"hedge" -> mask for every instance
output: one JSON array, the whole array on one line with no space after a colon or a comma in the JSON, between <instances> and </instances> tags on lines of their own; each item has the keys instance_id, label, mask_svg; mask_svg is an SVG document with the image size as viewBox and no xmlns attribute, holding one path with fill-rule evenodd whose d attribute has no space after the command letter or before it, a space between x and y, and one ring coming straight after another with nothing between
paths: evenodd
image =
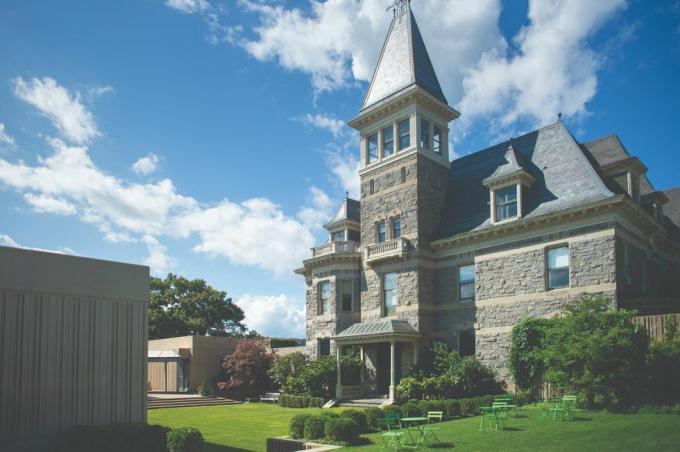
<instances>
[{"instance_id":1,"label":"hedge","mask_svg":"<svg viewBox=\"0 0 680 452\"><path fill-rule=\"evenodd\" d=\"M172 430L167 435L167 447L169 452L200 452L203 448L204 440L199 430L192 427L184 427Z\"/></svg>"},{"instance_id":2,"label":"hedge","mask_svg":"<svg viewBox=\"0 0 680 452\"><path fill-rule=\"evenodd\" d=\"M330 418L326 420L324 428L325 437L331 440L351 443L356 441L360 434L359 427L355 421L349 418L341 417L337 418Z\"/></svg>"},{"instance_id":3,"label":"hedge","mask_svg":"<svg viewBox=\"0 0 680 452\"><path fill-rule=\"evenodd\" d=\"M351 419L356 423L360 433L366 433L368 430L367 414L365 411L354 409L350 409L342 412L340 417Z\"/></svg>"},{"instance_id":4,"label":"hedge","mask_svg":"<svg viewBox=\"0 0 680 452\"><path fill-rule=\"evenodd\" d=\"M279 404L281 407L296 408L308 408L312 407L321 408L325 404L325 400L323 398L317 397L297 396L293 395L281 394L279 397Z\"/></svg>"},{"instance_id":5,"label":"hedge","mask_svg":"<svg viewBox=\"0 0 680 452\"><path fill-rule=\"evenodd\" d=\"M312 415L306 414L301 414L293 417L290 422L289 428L289 432L290 436L296 439L300 439L304 438L304 429L306 420Z\"/></svg>"},{"instance_id":6,"label":"hedge","mask_svg":"<svg viewBox=\"0 0 680 452\"><path fill-rule=\"evenodd\" d=\"M304 438L313 440L320 439L324 437L325 420L323 416L310 416L305 420L304 427Z\"/></svg>"}]
</instances>

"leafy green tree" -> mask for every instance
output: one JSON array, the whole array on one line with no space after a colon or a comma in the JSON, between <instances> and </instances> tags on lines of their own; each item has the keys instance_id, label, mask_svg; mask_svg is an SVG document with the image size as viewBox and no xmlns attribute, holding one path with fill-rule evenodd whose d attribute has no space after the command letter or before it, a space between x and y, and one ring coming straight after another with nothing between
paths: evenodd
<instances>
[{"instance_id":1,"label":"leafy green tree","mask_svg":"<svg viewBox=\"0 0 680 452\"><path fill-rule=\"evenodd\" d=\"M584 294L578 303L567 306L565 315L546 331L545 347L542 353L546 367L545 378L558 391L580 394L591 406L612 409L618 409L637 403L642 395L646 376L646 356L649 344L649 339L645 331L631 321L635 311L613 309L609 299L601 296Z\"/></svg>"},{"instance_id":2,"label":"leafy green tree","mask_svg":"<svg viewBox=\"0 0 680 452\"><path fill-rule=\"evenodd\" d=\"M307 358L302 352L295 352L287 355L277 357L275 360L273 365L269 372L269 374L274 383L275 387L280 388L284 386L290 377L294 376L300 373L307 364Z\"/></svg>"},{"instance_id":3,"label":"leafy green tree","mask_svg":"<svg viewBox=\"0 0 680 452\"><path fill-rule=\"evenodd\" d=\"M545 339L546 332L554 322L550 319L529 317L526 317L519 322L514 326L512 331L509 358L509 367L516 385L520 390L533 392L534 396L538 389L540 377L543 369L543 359L541 354Z\"/></svg>"},{"instance_id":4,"label":"leafy green tree","mask_svg":"<svg viewBox=\"0 0 680 452\"><path fill-rule=\"evenodd\" d=\"M149 339L155 339L188 335L239 336L245 334L247 328L243 325L244 315L243 311L226 296L226 292L216 290L201 279L190 280L170 273L163 279L152 277L150 284L149 323Z\"/></svg>"}]
</instances>

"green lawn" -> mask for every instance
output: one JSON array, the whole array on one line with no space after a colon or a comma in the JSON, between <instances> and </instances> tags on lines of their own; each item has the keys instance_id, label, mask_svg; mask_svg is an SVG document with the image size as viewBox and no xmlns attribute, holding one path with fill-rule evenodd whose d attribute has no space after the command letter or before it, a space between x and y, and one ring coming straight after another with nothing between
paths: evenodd
<instances>
[{"instance_id":1,"label":"green lawn","mask_svg":"<svg viewBox=\"0 0 680 452\"><path fill-rule=\"evenodd\" d=\"M625 415L584 412L578 412L574 421L552 422L539 419L538 409L526 408L520 413L520 417L510 419L504 431L478 433L479 417L443 422L439 436L443 444L433 450L478 451L576 451L617 451L680 450L680 415ZM149 410L149 423L166 425L170 427L191 426L199 428L209 445L206 451L265 451L266 437L286 435L290 418L296 414L305 412L318 413L320 409L291 409L265 404L246 404L240 405ZM365 446L343 449L350 451L379 451L382 443L378 433L365 436L372 442Z\"/></svg>"}]
</instances>

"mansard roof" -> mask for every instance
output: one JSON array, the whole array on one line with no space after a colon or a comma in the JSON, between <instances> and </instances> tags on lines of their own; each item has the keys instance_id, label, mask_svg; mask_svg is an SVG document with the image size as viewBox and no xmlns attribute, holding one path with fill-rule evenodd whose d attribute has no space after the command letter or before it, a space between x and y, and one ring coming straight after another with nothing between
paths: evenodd
<instances>
[{"instance_id":1,"label":"mansard roof","mask_svg":"<svg viewBox=\"0 0 680 452\"><path fill-rule=\"evenodd\" d=\"M360 202L356 200L346 197L339 208L335 215L331 221L325 225L326 228L331 227L336 224L342 223L346 221L350 221L358 223L360 222Z\"/></svg>"},{"instance_id":2,"label":"mansard roof","mask_svg":"<svg viewBox=\"0 0 680 452\"><path fill-rule=\"evenodd\" d=\"M506 182L510 180L521 180L528 185L534 183L534 178L528 170L528 163L522 154L517 152L514 148L512 138L508 147L505 153L505 162L499 166L489 177L485 178L482 182L485 186L489 187Z\"/></svg>"},{"instance_id":3,"label":"mansard roof","mask_svg":"<svg viewBox=\"0 0 680 452\"><path fill-rule=\"evenodd\" d=\"M518 160L522 160L524 169L535 178L535 184L524 193L523 204L523 218L530 218L606 199L615 196L605 185L576 141L560 121L549 126L512 140L512 145ZM432 239L436 240L447 238L457 234L485 229L491 226L489 202L489 191L482 182L507 162L506 153L511 142L507 141L455 160L451 163L447 201L442 223Z\"/></svg>"},{"instance_id":4,"label":"mansard roof","mask_svg":"<svg viewBox=\"0 0 680 452\"><path fill-rule=\"evenodd\" d=\"M663 192L668 198L668 202L664 206L664 215L668 217L679 229L680 227L680 187L675 187L677 188L670 189Z\"/></svg>"},{"instance_id":5,"label":"mansard roof","mask_svg":"<svg viewBox=\"0 0 680 452\"><path fill-rule=\"evenodd\" d=\"M391 24L361 110L365 109L412 86L419 86L444 104L448 104L440 85L414 16L409 6L402 12L396 13Z\"/></svg>"}]
</instances>

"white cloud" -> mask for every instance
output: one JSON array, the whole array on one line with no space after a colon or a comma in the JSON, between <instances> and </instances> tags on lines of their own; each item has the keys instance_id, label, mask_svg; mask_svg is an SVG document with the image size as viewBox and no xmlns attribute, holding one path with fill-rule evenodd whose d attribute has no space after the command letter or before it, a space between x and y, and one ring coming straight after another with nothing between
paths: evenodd
<instances>
[{"instance_id":1,"label":"white cloud","mask_svg":"<svg viewBox=\"0 0 680 452\"><path fill-rule=\"evenodd\" d=\"M51 213L61 215L72 215L76 213L76 209L74 205L62 199L43 194L38 195L31 193L26 193L23 197L26 202L31 205L36 212L45 213Z\"/></svg>"},{"instance_id":2,"label":"white cloud","mask_svg":"<svg viewBox=\"0 0 680 452\"><path fill-rule=\"evenodd\" d=\"M309 189L309 193L307 201L307 206L302 207L299 211L297 215L301 222L309 229L313 231L322 227L326 222L330 220L332 214L333 202L327 194L322 190L312 185Z\"/></svg>"},{"instance_id":3,"label":"white cloud","mask_svg":"<svg viewBox=\"0 0 680 452\"><path fill-rule=\"evenodd\" d=\"M357 155L339 147L330 146L327 155L327 165L335 177L338 183L343 190L347 192L350 197L354 199L359 199L360 195L360 180L358 172L363 167Z\"/></svg>"},{"instance_id":4,"label":"white cloud","mask_svg":"<svg viewBox=\"0 0 680 452\"><path fill-rule=\"evenodd\" d=\"M5 126L4 123L0 123L0 147L4 146L14 147L15 143L15 141L13 137L8 134L5 130Z\"/></svg>"},{"instance_id":5,"label":"white cloud","mask_svg":"<svg viewBox=\"0 0 680 452\"><path fill-rule=\"evenodd\" d=\"M330 116L319 114L314 114L314 115L307 113L307 114L294 118L297 121L308 126L328 131L336 138L340 136L345 129L345 122Z\"/></svg>"},{"instance_id":6,"label":"white cloud","mask_svg":"<svg viewBox=\"0 0 680 452\"><path fill-rule=\"evenodd\" d=\"M6 234L0 234L0 246L5 246L25 249L52 253L73 255L76 256L80 255L72 249L68 247L64 247L60 250L47 249L34 247L22 246L17 242L10 236Z\"/></svg>"},{"instance_id":7,"label":"white cloud","mask_svg":"<svg viewBox=\"0 0 680 452\"><path fill-rule=\"evenodd\" d=\"M34 78L27 81L20 77L13 79L14 94L21 99L37 108L43 116L48 118L65 138L76 144L84 144L101 135L98 130L93 116L80 101L79 92L73 95L65 88L57 83L54 79L47 77L42 79Z\"/></svg>"},{"instance_id":8,"label":"white cloud","mask_svg":"<svg viewBox=\"0 0 680 452\"><path fill-rule=\"evenodd\" d=\"M131 167L133 171L139 175L147 175L152 173L156 171L158 164L160 160L158 156L153 153L149 153L148 155L137 160Z\"/></svg>"},{"instance_id":9,"label":"white cloud","mask_svg":"<svg viewBox=\"0 0 680 452\"><path fill-rule=\"evenodd\" d=\"M145 259L144 264L149 266L155 275L163 275L176 265L176 261L167 254L167 248L163 245L153 236L147 234L142 237L142 241L147 245L148 257Z\"/></svg>"},{"instance_id":10,"label":"white cloud","mask_svg":"<svg viewBox=\"0 0 680 452\"><path fill-rule=\"evenodd\" d=\"M206 0L166 0L165 4L170 7L183 13L190 14L204 11L208 9L210 5Z\"/></svg>"},{"instance_id":11,"label":"white cloud","mask_svg":"<svg viewBox=\"0 0 680 452\"><path fill-rule=\"evenodd\" d=\"M305 336L305 318L304 303L300 302L285 295L269 296L244 294L235 303L243 309L245 316L244 322L249 329L254 329L265 336L280 337L296 337L300 338Z\"/></svg>"},{"instance_id":12,"label":"white cloud","mask_svg":"<svg viewBox=\"0 0 680 452\"><path fill-rule=\"evenodd\" d=\"M114 87L109 85L100 85L92 87L87 89L86 94L87 99L91 102L97 98L102 96L106 94L114 92Z\"/></svg>"},{"instance_id":13,"label":"white cloud","mask_svg":"<svg viewBox=\"0 0 680 452\"><path fill-rule=\"evenodd\" d=\"M595 2L583 0L548 1L532 0L529 5L529 24L520 30L514 38L518 51L512 53L507 50L495 49L484 54L477 65L469 69L463 82L464 94L460 107L465 116L465 125L480 118L488 120L495 126L508 127L520 120L527 120L533 127L555 121L558 111L569 117L586 113L586 104L597 92L597 71L601 57L589 47L587 39L614 13L627 5L625 0L603 0Z\"/></svg>"}]
</instances>

